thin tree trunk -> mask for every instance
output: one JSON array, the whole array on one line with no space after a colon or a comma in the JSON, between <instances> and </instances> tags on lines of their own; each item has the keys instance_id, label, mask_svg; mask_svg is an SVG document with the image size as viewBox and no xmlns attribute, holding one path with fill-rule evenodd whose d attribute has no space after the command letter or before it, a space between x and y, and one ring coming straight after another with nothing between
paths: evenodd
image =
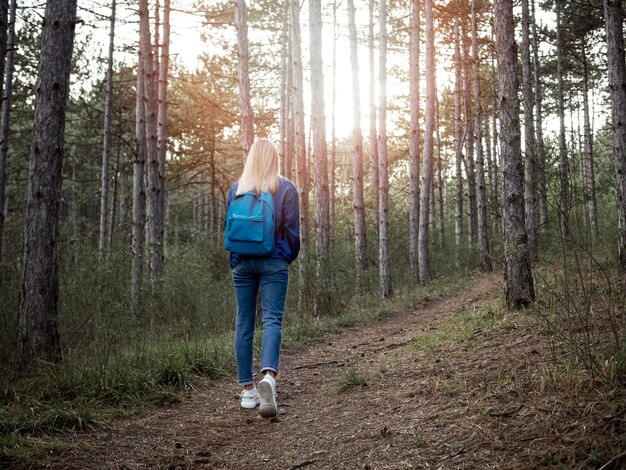
<instances>
[{"instance_id":1,"label":"thin tree trunk","mask_svg":"<svg viewBox=\"0 0 626 470\"><path fill-rule=\"evenodd\" d=\"M543 133L542 94L541 71L541 65L539 59L539 53L537 28L537 24L535 12L535 0L531 0L532 28L533 56L535 91L534 97L535 101L536 156L535 167L537 177L538 200L540 230L547 228L548 222L547 187L546 176L545 147Z\"/></svg>"},{"instance_id":2,"label":"thin tree trunk","mask_svg":"<svg viewBox=\"0 0 626 470\"><path fill-rule=\"evenodd\" d=\"M6 38L0 37L0 47L4 49L2 45L6 46L6 60L3 60L5 56L0 49L1 58L0 63L3 67L0 71L0 76L3 76L3 93L2 110L0 130L0 261L2 260L3 246L4 224L7 213L6 185L8 152L8 142L13 80L15 47L16 0L11 0L8 24L6 22L6 3L2 0L2 7L0 11L0 21L4 21L4 24L8 26Z\"/></svg>"},{"instance_id":3,"label":"thin tree trunk","mask_svg":"<svg viewBox=\"0 0 626 470\"><path fill-rule=\"evenodd\" d=\"M364 291L364 273L366 265L366 230L365 209L363 189L363 138L361 128L361 112L359 72L354 1L348 0L348 12L350 43L352 76L353 110L353 134L354 146L353 181L354 205L355 246L356 264L356 285L358 293Z\"/></svg>"},{"instance_id":4,"label":"thin tree trunk","mask_svg":"<svg viewBox=\"0 0 626 470\"><path fill-rule=\"evenodd\" d=\"M473 76L473 99L475 103L475 124L474 128L476 132L476 159L478 185L477 189L478 207L477 221L478 225L478 241L480 256L480 260L483 271L488 272L492 271L491 255L489 244L487 220L487 206L486 189L484 169L484 160L482 144L482 113L480 81L479 77L480 65L480 57L478 45L478 7L477 0L472 0L471 9L472 48L473 62L472 70Z\"/></svg>"},{"instance_id":5,"label":"thin tree trunk","mask_svg":"<svg viewBox=\"0 0 626 470\"><path fill-rule=\"evenodd\" d=\"M411 7L410 65L410 158L409 166L410 172L409 195L409 233L411 282L416 283L419 279L419 266L418 253L420 202L419 164L420 150L420 124L419 120L420 106L420 70L419 66L420 56L420 0L411 0Z\"/></svg>"},{"instance_id":6,"label":"thin tree trunk","mask_svg":"<svg viewBox=\"0 0 626 470\"><path fill-rule=\"evenodd\" d=\"M254 121L251 103L249 73L248 27L247 26L247 8L245 0L236 0L235 13L235 24L237 32L238 68L240 106L241 111L242 144L244 161L254 140Z\"/></svg>"},{"instance_id":7,"label":"thin tree trunk","mask_svg":"<svg viewBox=\"0 0 626 470\"><path fill-rule=\"evenodd\" d=\"M115 18L116 0L112 0L111 7L110 28L109 49L107 66L106 89L104 124L104 134L101 179L100 231L99 236L99 248L100 256L106 256L108 249L108 238L107 234L108 222L109 200L109 180L110 140L112 103L113 81L113 63L115 28Z\"/></svg>"},{"instance_id":8,"label":"thin tree trunk","mask_svg":"<svg viewBox=\"0 0 626 470\"><path fill-rule=\"evenodd\" d=\"M287 151L288 106L288 89L287 91L288 72L287 57L288 53L287 49L288 37L288 26L289 0L283 0L281 44L281 74L280 97L280 144L279 148L280 154L280 173L288 178L287 169L287 162L288 158Z\"/></svg>"},{"instance_id":9,"label":"thin tree trunk","mask_svg":"<svg viewBox=\"0 0 626 470\"><path fill-rule=\"evenodd\" d=\"M462 243L463 229L463 178L462 173L463 151L463 141L462 118L461 104L462 84L460 41L460 18L457 14L454 19L455 67L455 86L454 99L455 121L455 162L456 166L455 209L455 243L458 249Z\"/></svg>"},{"instance_id":10,"label":"thin tree trunk","mask_svg":"<svg viewBox=\"0 0 626 470\"><path fill-rule=\"evenodd\" d=\"M216 137L213 125L211 128L209 140L209 188L211 223L211 230L212 238L216 243L219 239L219 225L217 204L216 179L216 163L215 159L216 145Z\"/></svg>"},{"instance_id":11,"label":"thin tree trunk","mask_svg":"<svg viewBox=\"0 0 626 470\"><path fill-rule=\"evenodd\" d=\"M330 225L332 228L335 217L335 199L336 187L335 183L336 163L336 145L337 141L336 136L336 64L337 53L336 55L337 41L336 33L337 25L337 4L336 0L333 3L333 46L332 79L332 90L331 143L331 152L329 166L329 215Z\"/></svg>"},{"instance_id":12,"label":"thin tree trunk","mask_svg":"<svg viewBox=\"0 0 626 470\"><path fill-rule=\"evenodd\" d=\"M442 164L443 156L441 135L440 128L440 117L439 100L437 96L436 103L436 121L437 143L437 187L438 191L439 221L438 231L439 235L439 247L441 248L445 247L445 225L444 202L444 183L442 173Z\"/></svg>"},{"instance_id":13,"label":"thin tree trunk","mask_svg":"<svg viewBox=\"0 0 626 470\"><path fill-rule=\"evenodd\" d=\"M559 126L559 162L560 184L560 208L559 206L561 235L564 238L569 238L570 233L569 226L569 166L565 124L564 85L564 80L563 76L564 72L562 35L561 12L561 0L555 0L556 18L556 42L557 64L558 88L558 104Z\"/></svg>"},{"instance_id":14,"label":"thin tree trunk","mask_svg":"<svg viewBox=\"0 0 626 470\"><path fill-rule=\"evenodd\" d=\"M593 157L593 137L591 128L588 89L589 76L587 54L584 40L581 45L583 65L583 89L584 129L584 138L583 175L584 198L586 207L587 217L592 239L596 239L598 235L598 224L595 185L595 177Z\"/></svg>"},{"instance_id":15,"label":"thin tree trunk","mask_svg":"<svg viewBox=\"0 0 626 470\"><path fill-rule=\"evenodd\" d=\"M299 259L299 309L302 313L308 309L308 272L307 268L308 262L309 234L309 174L307 165L303 91L303 81L300 26L300 8L299 0L291 0L291 33L292 55L293 91L294 150L296 167L300 210L300 229L301 249Z\"/></svg>"},{"instance_id":16,"label":"thin tree trunk","mask_svg":"<svg viewBox=\"0 0 626 470\"><path fill-rule=\"evenodd\" d=\"M40 63L36 88L35 109L32 143L30 152L24 236L23 263L18 324L18 344L21 370L32 371L46 364L57 364L62 359L57 325L59 301L58 261L59 231L64 143L65 117L69 92L69 80L76 20L76 0L49 0L46 5L41 41Z\"/></svg>"},{"instance_id":17,"label":"thin tree trunk","mask_svg":"<svg viewBox=\"0 0 626 470\"><path fill-rule=\"evenodd\" d=\"M515 34L513 11L513 0L494 0L496 46L498 58L499 86L498 96L500 115L502 150L503 189L502 198L504 206L503 216L504 250L505 267L504 272L506 305L508 309L519 309L533 302L535 297L527 243L523 189L523 169L519 115L519 107Z\"/></svg>"},{"instance_id":18,"label":"thin tree trunk","mask_svg":"<svg viewBox=\"0 0 626 470\"><path fill-rule=\"evenodd\" d=\"M374 48L374 8L375 0L369 0L369 18L368 41L369 63L369 111L370 123L369 130L370 152L370 187L376 232L377 239L379 238L380 222L379 197L378 145L377 132L377 113L375 99L375 71Z\"/></svg>"},{"instance_id":19,"label":"thin tree trunk","mask_svg":"<svg viewBox=\"0 0 626 470\"><path fill-rule=\"evenodd\" d=\"M530 45L530 20L528 0L522 0L522 55L524 126L525 155L524 162L525 218L528 241L528 247L531 263L535 260L537 245L536 237L535 212L535 163L537 159L536 154L535 132L533 112L533 98L532 75Z\"/></svg>"},{"instance_id":20,"label":"thin tree trunk","mask_svg":"<svg viewBox=\"0 0 626 470\"><path fill-rule=\"evenodd\" d=\"M120 154L119 135L116 141L116 159L115 166L113 190L111 206L111 217L107 232L108 242L108 247L112 246L113 240L116 224L116 216L118 204L120 179L121 174L120 165Z\"/></svg>"},{"instance_id":21,"label":"thin tree trunk","mask_svg":"<svg viewBox=\"0 0 626 470\"><path fill-rule=\"evenodd\" d=\"M133 256L132 265L132 279L131 283L133 303L137 307L141 302L141 292L143 283L144 271L145 243L146 205L145 180L145 166L147 149L146 140L145 109L145 88L146 80L144 74L144 62L141 57L142 52L140 47L137 67L136 112L136 148L133 165L133 214L132 247Z\"/></svg>"},{"instance_id":22,"label":"thin tree trunk","mask_svg":"<svg viewBox=\"0 0 626 470\"><path fill-rule=\"evenodd\" d=\"M387 33L386 29L387 7L386 0L380 0L379 27L380 34L379 47L379 84L380 88L379 97L379 147L378 151L379 163L379 273L380 294L382 298L389 298L392 292L389 261L389 201L388 184L386 119L387 109L386 87L387 75Z\"/></svg>"},{"instance_id":23,"label":"thin tree trunk","mask_svg":"<svg viewBox=\"0 0 626 470\"><path fill-rule=\"evenodd\" d=\"M616 197L618 217L618 251L617 262L618 270L622 273L626 273L626 67L624 53L623 26L623 20L620 0L604 0L605 23L607 38L607 52L610 90L612 103L612 119L614 135L614 152L616 181Z\"/></svg>"},{"instance_id":24,"label":"thin tree trunk","mask_svg":"<svg viewBox=\"0 0 626 470\"><path fill-rule=\"evenodd\" d=\"M467 29L465 18L463 18L461 25L461 31L463 59L464 106L465 114L465 145L466 153L464 161L467 178L468 196L468 247L475 248L477 243L478 219L476 175L476 167L474 158L475 146L474 122L475 118L473 103L471 80L472 61L469 50L469 45Z\"/></svg>"},{"instance_id":25,"label":"thin tree trunk","mask_svg":"<svg viewBox=\"0 0 626 470\"><path fill-rule=\"evenodd\" d=\"M433 12L433 0L425 0L426 37L426 104L425 125L424 150L421 175L420 212L419 253L419 276L421 285L427 285L431 283L430 272L429 239L429 215L432 180L433 140L433 135L435 116L435 101L436 97L435 76L434 37Z\"/></svg>"}]
</instances>

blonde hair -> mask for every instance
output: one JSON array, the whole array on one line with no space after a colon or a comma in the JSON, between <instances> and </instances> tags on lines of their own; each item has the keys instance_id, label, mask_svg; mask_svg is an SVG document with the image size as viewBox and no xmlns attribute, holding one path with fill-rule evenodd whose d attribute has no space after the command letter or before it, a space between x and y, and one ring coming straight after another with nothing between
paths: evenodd
<instances>
[{"instance_id":1,"label":"blonde hair","mask_svg":"<svg viewBox=\"0 0 626 470\"><path fill-rule=\"evenodd\" d=\"M278 189L279 181L279 160L277 150L275 146L270 140L263 138L259 138L254 142L249 151L242 174L239 180L237 194L249 191L254 191L258 194L262 192L269 192L273 193Z\"/></svg>"}]
</instances>

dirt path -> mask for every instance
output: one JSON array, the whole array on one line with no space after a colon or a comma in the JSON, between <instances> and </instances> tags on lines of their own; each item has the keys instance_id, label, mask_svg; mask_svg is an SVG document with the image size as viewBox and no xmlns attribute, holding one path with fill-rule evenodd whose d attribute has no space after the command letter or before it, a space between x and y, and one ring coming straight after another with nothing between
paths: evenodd
<instances>
[{"instance_id":1,"label":"dirt path","mask_svg":"<svg viewBox=\"0 0 626 470\"><path fill-rule=\"evenodd\" d=\"M282 370L278 382L279 417L265 421L255 412L240 410L237 388L232 378L204 383L179 405L154 409L148 416L117 421L110 429L73 436L76 447L45 463L52 468L157 468L180 469L203 468L274 468L278 469L317 468L528 468L532 454L545 447L546 423L541 422L541 412L514 408L524 380L503 381L501 372L513 370L520 376L538 366L531 364L535 339L520 337L520 331L484 338L469 348L432 356L430 360L419 359L414 349L401 347L422 332L435 329L441 322L458 312L483 306L498 296L501 291L500 274L477 277L462 293L431 302L417 310L327 336L304 350L285 352L282 357ZM369 374L368 384L353 392L341 394L337 392L338 381L351 367ZM529 416L536 425L520 429L512 415ZM520 355L507 364L508 354L517 350ZM551 417L560 418L555 407Z\"/></svg>"}]
</instances>

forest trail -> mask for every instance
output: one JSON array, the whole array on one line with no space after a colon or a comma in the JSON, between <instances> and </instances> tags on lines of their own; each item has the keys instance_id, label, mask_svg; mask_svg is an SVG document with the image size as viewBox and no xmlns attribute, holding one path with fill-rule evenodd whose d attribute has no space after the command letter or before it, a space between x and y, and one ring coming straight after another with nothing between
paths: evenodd
<instances>
[{"instance_id":1,"label":"forest trail","mask_svg":"<svg viewBox=\"0 0 626 470\"><path fill-rule=\"evenodd\" d=\"M418 468L528 468L534 445L544 446L562 417L548 393L536 395L536 409L529 394L524 402L525 375L538 368L537 337L526 333L520 328L472 333L477 341L420 357L416 349L405 345L417 336L434 331L453 315L493 304L501 292L501 274L477 275L462 292L427 303L418 309L325 336L303 350L284 351L278 385L279 416L272 420L261 419L257 412L239 409L238 390L233 378L202 382L180 405L152 409L146 416L118 420L109 428L71 436L72 447L42 464L49 468L164 468L171 469L214 468ZM338 393L338 382L351 368L368 374L367 384L351 392ZM556 436L568 430L556 430ZM553 410L547 414L537 410Z\"/></svg>"}]
</instances>

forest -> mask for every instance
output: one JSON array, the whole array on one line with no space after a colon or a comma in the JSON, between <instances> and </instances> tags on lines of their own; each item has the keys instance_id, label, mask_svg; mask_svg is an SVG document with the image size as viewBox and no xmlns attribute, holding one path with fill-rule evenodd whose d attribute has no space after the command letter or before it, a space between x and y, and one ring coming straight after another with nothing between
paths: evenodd
<instances>
[{"instance_id":1,"label":"forest","mask_svg":"<svg viewBox=\"0 0 626 470\"><path fill-rule=\"evenodd\" d=\"M0 466L10 468L249 468L261 462L269 468L625 468L626 458L626 68L624 45L625 4L619 0L228 0L0 0ZM255 138L270 138L279 150L281 174L297 186L301 255L291 265L285 313L279 416L269 421L248 418L235 404L233 333L237 309L224 237L228 190L240 175Z\"/></svg>"}]
</instances>

